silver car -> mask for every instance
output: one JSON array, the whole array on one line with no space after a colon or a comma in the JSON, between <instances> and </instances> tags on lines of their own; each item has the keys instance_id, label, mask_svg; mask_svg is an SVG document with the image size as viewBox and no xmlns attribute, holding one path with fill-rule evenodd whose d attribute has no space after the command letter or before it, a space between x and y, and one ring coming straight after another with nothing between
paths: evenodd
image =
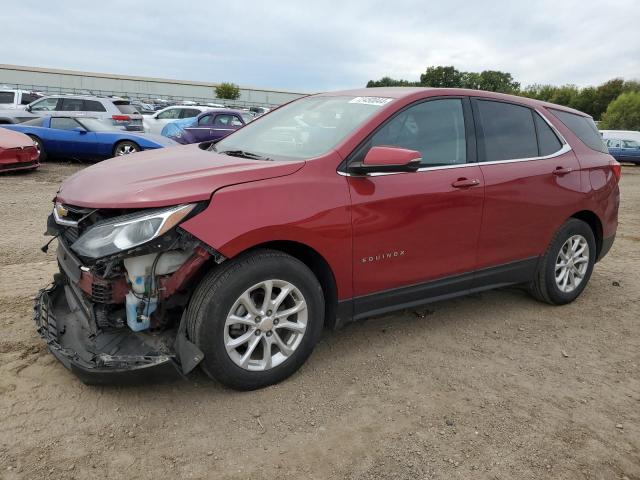
<instances>
[{"instance_id":1,"label":"silver car","mask_svg":"<svg viewBox=\"0 0 640 480\"><path fill-rule=\"evenodd\" d=\"M25 106L24 110L0 110L0 124L13 124L47 115L64 116L70 116L99 118L119 128L129 131L143 131L142 116L134 106L127 100L117 98L82 95L53 95L39 99Z\"/></svg>"}]
</instances>

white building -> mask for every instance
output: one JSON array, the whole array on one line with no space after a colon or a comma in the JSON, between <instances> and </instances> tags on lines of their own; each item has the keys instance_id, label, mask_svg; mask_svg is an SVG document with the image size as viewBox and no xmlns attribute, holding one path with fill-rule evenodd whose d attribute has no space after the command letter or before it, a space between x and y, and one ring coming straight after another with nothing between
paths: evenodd
<instances>
[{"instance_id":1,"label":"white building","mask_svg":"<svg viewBox=\"0 0 640 480\"><path fill-rule=\"evenodd\" d=\"M66 93L104 95L117 95L131 98L150 99L159 98L176 102L187 100L204 103L217 101L215 95L215 88L217 84L213 83L108 74L23 66L0 64L0 86L8 86L12 88L21 88L51 94ZM241 87L239 100L233 101L234 104L246 106L276 106L306 95L305 93L246 87Z\"/></svg>"}]
</instances>

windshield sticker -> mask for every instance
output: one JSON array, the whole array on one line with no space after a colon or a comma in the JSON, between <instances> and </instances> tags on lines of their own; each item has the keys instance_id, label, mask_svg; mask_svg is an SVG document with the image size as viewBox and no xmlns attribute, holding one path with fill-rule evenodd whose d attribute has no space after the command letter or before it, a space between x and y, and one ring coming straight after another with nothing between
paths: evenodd
<instances>
[{"instance_id":1,"label":"windshield sticker","mask_svg":"<svg viewBox=\"0 0 640 480\"><path fill-rule=\"evenodd\" d=\"M349 103L362 104L380 106L384 105L392 101L394 99L385 97L356 97L349 101Z\"/></svg>"}]
</instances>

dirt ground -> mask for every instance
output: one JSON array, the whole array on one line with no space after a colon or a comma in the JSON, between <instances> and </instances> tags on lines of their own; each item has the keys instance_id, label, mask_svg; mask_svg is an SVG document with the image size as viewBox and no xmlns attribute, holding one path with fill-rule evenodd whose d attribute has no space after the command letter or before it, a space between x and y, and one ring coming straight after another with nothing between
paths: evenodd
<instances>
[{"instance_id":1,"label":"dirt ground","mask_svg":"<svg viewBox=\"0 0 640 480\"><path fill-rule=\"evenodd\" d=\"M577 302L560 308L539 304L519 289L505 289L450 301L353 324L338 332L326 332L312 357L301 370L286 382L260 391L241 393L225 389L198 372L187 381L132 387L89 387L82 384L49 354L32 323L32 296L49 281L56 268L53 249L46 255L38 249L47 240L42 234L59 181L82 167L76 165L46 164L38 172L0 175L0 479L141 479L178 478L269 479L640 479L640 168L624 167L619 234L611 253L596 267L589 286Z\"/></svg>"}]
</instances>

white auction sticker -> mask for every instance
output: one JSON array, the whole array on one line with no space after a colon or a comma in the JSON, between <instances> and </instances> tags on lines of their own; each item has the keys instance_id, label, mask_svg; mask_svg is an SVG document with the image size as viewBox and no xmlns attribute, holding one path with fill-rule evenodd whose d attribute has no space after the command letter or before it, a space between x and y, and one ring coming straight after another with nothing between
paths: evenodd
<instances>
[{"instance_id":1,"label":"white auction sticker","mask_svg":"<svg viewBox=\"0 0 640 480\"><path fill-rule=\"evenodd\" d=\"M363 104L379 106L385 105L393 100L392 98L382 97L356 97L349 101L349 103Z\"/></svg>"}]
</instances>

